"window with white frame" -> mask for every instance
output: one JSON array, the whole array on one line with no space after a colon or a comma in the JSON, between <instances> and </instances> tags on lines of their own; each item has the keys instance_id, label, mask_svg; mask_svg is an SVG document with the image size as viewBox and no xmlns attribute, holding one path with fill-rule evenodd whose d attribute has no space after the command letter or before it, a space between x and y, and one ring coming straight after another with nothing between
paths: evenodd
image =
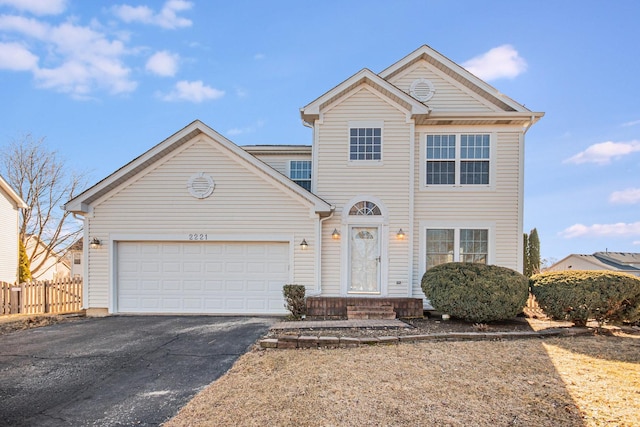
<instances>
[{"instance_id":1,"label":"window with white frame","mask_svg":"<svg viewBox=\"0 0 640 427\"><path fill-rule=\"evenodd\" d=\"M469 186L476 185L490 185L490 171L491 139L489 134L434 134L426 137L426 186L447 185Z\"/></svg>"},{"instance_id":2,"label":"window with white frame","mask_svg":"<svg viewBox=\"0 0 640 427\"><path fill-rule=\"evenodd\" d=\"M311 191L311 174L312 162L307 160L295 160L290 162L290 178L297 184L309 191Z\"/></svg>"},{"instance_id":3,"label":"window with white frame","mask_svg":"<svg viewBox=\"0 0 640 427\"><path fill-rule=\"evenodd\" d=\"M349 161L372 160L377 161L381 160L382 136L382 128L378 127L350 127L349 152Z\"/></svg>"},{"instance_id":4,"label":"window with white frame","mask_svg":"<svg viewBox=\"0 0 640 427\"><path fill-rule=\"evenodd\" d=\"M489 242L489 234L488 229L444 228L426 228L426 270L437 265L450 262L468 262L488 264Z\"/></svg>"},{"instance_id":5,"label":"window with white frame","mask_svg":"<svg viewBox=\"0 0 640 427\"><path fill-rule=\"evenodd\" d=\"M73 264L76 265L80 265L81 263L81 253L79 252L74 252L73 255Z\"/></svg>"}]
</instances>

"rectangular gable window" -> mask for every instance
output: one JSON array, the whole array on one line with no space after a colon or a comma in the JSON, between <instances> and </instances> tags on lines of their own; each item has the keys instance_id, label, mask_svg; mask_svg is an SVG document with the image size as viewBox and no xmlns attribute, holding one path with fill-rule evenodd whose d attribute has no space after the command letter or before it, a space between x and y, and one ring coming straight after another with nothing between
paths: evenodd
<instances>
[{"instance_id":1,"label":"rectangular gable window","mask_svg":"<svg viewBox=\"0 0 640 427\"><path fill-rule=\"evenodd\" d=\"M382 129L377 127L358 127L356 128L350 128L349 156L349 160L353 161L364 160L381 160Z\"/></svg>"},{"instance_id":2,"label":"rectangular gable window","mask_svg":"<svg viewBox=\"0 0 640 427\"><path fill-rule=\"evenodd\" d=\"M459 186L489 185L491 181L490 175L491 149L491 139L489 134L451 134L447 135L427 135L426 140L425 152L426 156L425 179L426 186L436 186L440 185Z\"/></svg>"},{"instance_id":3,"label":"rectangular gable window","mask_svg":"<svg viewBox=\"0 0 640 427\"><path fill-rule=\"evenodd\" d=\"M296 161L290 161L290 170L289 174L291 179L297 184L309 191L311 191L311 168L312 162L307 160L303 161L300 160Z\"/></svg>"}]
</instances>

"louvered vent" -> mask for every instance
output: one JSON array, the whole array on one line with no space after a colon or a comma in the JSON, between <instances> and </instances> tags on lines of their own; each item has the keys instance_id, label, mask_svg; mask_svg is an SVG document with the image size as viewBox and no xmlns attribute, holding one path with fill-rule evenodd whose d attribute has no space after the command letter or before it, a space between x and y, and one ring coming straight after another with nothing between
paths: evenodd
<instances>
[{"instance_id":1,"label":"louvered vent","mask_svg":"<svg viewBox=\"0 0 640 427\"><path fill-rule=\"evenodd\" d=\"M206 198L211 195L215 187L215 183L213 179L208 175L203 172L201 172L194 175L189 179L187 187L191 195L196 198L201 199Z\"/></svg>"},{"instance_id":2,"label":"louvered vent","mask_svg":"<svg viewBox=\"0 0 640 427\"><path fill-rule=\"evenodd\" d=\"M410 89L410 94L419 101L424 102L432 98L435 92L435 88L431 81L421 78L416 80L411 84Z\"/></svg>"}]
</instances>

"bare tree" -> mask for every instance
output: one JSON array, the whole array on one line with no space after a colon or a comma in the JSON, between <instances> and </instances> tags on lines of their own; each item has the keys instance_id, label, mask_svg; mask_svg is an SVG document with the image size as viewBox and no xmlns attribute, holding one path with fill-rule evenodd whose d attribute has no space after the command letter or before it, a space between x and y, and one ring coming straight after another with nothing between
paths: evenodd
<instances>
[{"instance_id":1,"label":"bare tree","mask_svg":"<svg viewBox=\"0 0 640 427\"><path fill-rule=\"evenodd\" d=\"M49 150L44 142L46 138L35 138L30 134L12 140L0 153L0 166L2 174L30 208L21 210L19 229L20 238L28 251L32 276L36 278L46 271L46 261L51 254L63 251L81 235L82 223L69 216L71 214L63 210L61 205L79 193L85 184L85 175L71 172L56 151ZM27 245L28 239L35 239L35 244Z\"/></svg>"}]
</instances>

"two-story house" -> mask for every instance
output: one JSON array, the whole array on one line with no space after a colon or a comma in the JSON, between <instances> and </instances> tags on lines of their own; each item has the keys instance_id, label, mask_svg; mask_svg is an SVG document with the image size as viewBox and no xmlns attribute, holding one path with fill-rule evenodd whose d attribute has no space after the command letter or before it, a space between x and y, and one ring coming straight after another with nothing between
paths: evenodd
<instances>
[{"instance_id":1,"label":"two-story house","mask_svg":"<svg viewBox=\"0 0 640 427\"><path fill-rule=\"evenodd\" d=\"M301 109L303 124L313 129L312 146L238 146L198 120L138 157L66 204L66 209L85 217L85 251L87 266L85 305L90 314L119 313L230 313L284 314L282 286L287 283L305 284L308 295L347 298L423 299L420 277L431 266L450 261L482 262L522 270L522 244L524 137L528 129L543 115L523 107L426 45L379 73L364 68Z\"/></svg>"}]
</instances>

